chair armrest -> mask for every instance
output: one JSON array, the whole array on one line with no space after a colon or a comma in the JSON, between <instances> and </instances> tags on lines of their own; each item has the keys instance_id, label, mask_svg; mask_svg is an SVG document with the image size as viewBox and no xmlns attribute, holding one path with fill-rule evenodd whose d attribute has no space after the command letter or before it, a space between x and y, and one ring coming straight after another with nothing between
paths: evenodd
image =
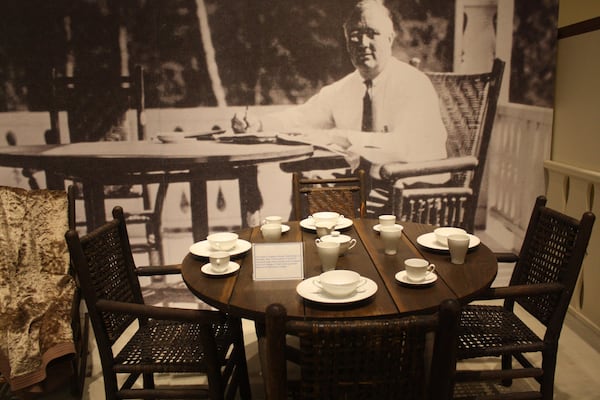
<instances>
[{"instance_id":1,"label":"chair armrest","mask_svg":"<svg viewBox=\"0 0 600 400\"><path fill-rule=\"evenodd\" d=\"M380 171L381 179L396 180L409 177L428 175L441 173L467 170L472 169L478 165L478 158L471 156L464 156L462 157L454 157L438 160L405 163L401 162L395 162L383 164Z\"/></svg>"},{"instance_id":2,"label":"chair armrest","mask_svg":"<svg viewBox=\"0 0 600 400\"><path fill-rule=\"evenodd\" d=\"M195 322L202 320L208 322L220 322L224 321L225 315L217 311L188 309L179 308L163 307L154 306L142 304L116 301L101 299L96 302L97 309L102 312L110 312L131 315L141 318L150 318L160 320Z\"/></svg>"},{"instance_id":3,"label":"chair armrest","mask_svg":"<svg viewBox=\"0 0 600 400\"><path fill-rule=\"evenodd\" d=\"M477 300L484 300L499 299L535 296L561 292L566 288L562 283L541 283L539 284L517 285L505 287L490 288L481 295L477 297Z\"/></svg>"},{"instance_id":4,"label":"chair armrest","mask_svg":"<svg viewBox=\"0 0 600 400\"><path fill-rule=\"evenodd\" d=\"M177 264L172 265L158 266L147 266L137 267L135 271L138 276L145 276L164 275L177 274L181 274L181 265Z\"/></svg>"},{"instance_id":5,"label":"chair armrest","mask_svg":"<svg viewBox=\"0 0 600 400\"><path fill-rule=\"evenodd\" d=\"M493 254L495 255L498 262L505 263L514 263L518 261L519 259L518 255L508 252L497 252Z\"/></svg>"}]
</instances>

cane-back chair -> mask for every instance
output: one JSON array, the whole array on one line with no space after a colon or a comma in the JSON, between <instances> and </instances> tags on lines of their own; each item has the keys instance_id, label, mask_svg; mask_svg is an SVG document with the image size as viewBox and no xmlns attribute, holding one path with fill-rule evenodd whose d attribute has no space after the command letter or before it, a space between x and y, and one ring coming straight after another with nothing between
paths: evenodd
<instances>
[{"instance_id":1,"label":"cane-back chair","mask_svg":"<svg viewBox=\"0 0 600 400\"><path fill-rule=\"evenodd\" d=\"M327 321L305 320L287 320L285 308L280 304L269 304L266 312L267 370L265 374L267 395L270 400L287 399L289 394L302 399L450 399L452 395L455 366L456 338L460 307L456 300L445 300L436 314L377 320L335 320ZM292 359L298 360L300 371L300 382L288 381L286 358L292 350L299 352ZM299 337L299 348L290 347L286 341L289 336ZM428 348L434 336L432 354Z\"/></svg>"},{"instance_id":2,"label":"cane-back chair","mask_svg":"<svg viewBox=\"0 0 600 400\"><path fill-rule=\"evenodd\" d=\"M184 309L151 306L144 303L138 279L139 274L134 263L122 208L117 206L113 210L114 219L80 238L76 230L70 230L66 236L73 264L81 285L94 330L103 371L106 399L139 398L188 398L233 399L239 391L240 398L250 398L250 392L241 324L241 320L217 311ZM195 380L188 388L156 385L154 379L156 374L175 374L179 373L197 373L206 377L208 384ZM173 267L147 267L157 274L180 273L180 268ZM125 341L122 349L113 351L113 346L117 342ZM144 377L142 387L134 386L140 376ZM135 329L131 335L124 333L133 326ZM121 380L116 377L123 374L126 378Z\"/></svg>"},{"instance_id":3,"label":"cane-back chair","mask_svg":"<svg viewBox=\"0 0 600 400\"><path fill-rule=\"evenodd\" d=\"M61 135L60 111L66 111L70 142L129 140L146 140L144 71L141 66L136 66L133 75L111 77L95 75L87 76L59 76L56 70L52 70L50 105L50 129L46 134L46 143L51 144L60 143ZM130 227L135 224L143 226L145 239L143 243L131 243L134 253L147 253L151 265L164 265L164 255L162 237L162 212L168 184L164 174L131 174L125 179L104 188L104 197L114 204L116 200L120 206L125 202L132 205L125 218ZM125 126L125 117L129 109L135 110L136 120L136 131L130 135ZM157 187L151 191L150 185ZM80 197L85 193L75 193Z\"/></svg>"},{"instance_id":4,"label":"cane-back chair","mask_svg":"<svg viewBox=\"0 0 600 400\"><path fill-rule=\"evenodd\" d=\"M439 96L441 116L447 131L448 137L446 146L448 155L446 159L422 162L406 163L396 162L384 164L381 169L381 177L389 182L392 192L392 210L401 220L441 225L460 226L473 233L475 222L475 215L485 167L488 147L493 127L504 67L504 61L495 58L491 72L475 74L444 73L426 72ZM451 172L451 179L446 183L441 185L419 184L403 185L403 179L430 175Z\"/></svg>"},{"instance_id":5,"label":"cane-back chair","mask_svg":"<svg viewBox=\"0 0 600 400\"><path fill-rule=\"evenodd\" d=\"M299 172L293 172L292 193L292 199L294 219L299 220L316 212L325 211L331 211L336 212L348 218L353 218L357 217L364 218L366 213L366 208L365 204L366 200L365 172L362 170L357 170L353 176L348 176L337 178L309 178L305 177Z\"/></svg>"},{"instance_id":6,"label":"cane-back chair","mask_svg":"<svg viewBox=\"0 0 600 400\"><path fill-rule=\"evenodd\" d=\"M563 323L586 251L595 218L594 213L586 212L579 221L547 207L545 197L540 196L536 201L519 255L508 287L491 288L481 299L504 299L504 305L491 305L473 304L463 307L459 332L458 360L494 356L501 357L502 370L466 371L457 371L457 381L471 381L502 380L505 385L509 385L513 379L532 377L539 381L539 391L535 393L507 393L506 398L528 398L552 399L558 343ZM536 335L515 312L515 304L520 307L546 328L542 338ZM542 359L540 367L533 364L524 354L540 352ZM512 369L514 357L523 368ZM503 398L494 393L495 398Z\"/></svg>"}]
</instances>

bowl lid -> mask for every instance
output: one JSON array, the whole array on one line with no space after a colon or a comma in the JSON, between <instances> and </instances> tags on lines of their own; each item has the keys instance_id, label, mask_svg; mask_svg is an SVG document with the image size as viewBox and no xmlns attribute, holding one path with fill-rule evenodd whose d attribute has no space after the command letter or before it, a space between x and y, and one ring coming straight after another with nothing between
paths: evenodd
<instances>
[{"instance_id":1,"label":"bowl lid","mask_svg":"<svg viewBox=\"0 0 600 400\"><path fill-rule=\"evenodd\" d=\"M343 243L347 242L351 240L351 237L347 235L342 234L338 231L332 231L331 234L323 236L321 240L334 242Z\"/></svg>"}]
</instances>

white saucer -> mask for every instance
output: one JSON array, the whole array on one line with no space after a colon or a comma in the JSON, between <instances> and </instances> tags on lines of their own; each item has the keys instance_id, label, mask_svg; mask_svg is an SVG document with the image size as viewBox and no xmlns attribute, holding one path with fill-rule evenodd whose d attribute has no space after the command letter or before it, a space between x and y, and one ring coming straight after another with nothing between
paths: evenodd
<instances>
[{"instance_id":1,"label":"white saucer","mask_svg":"<svg viewBox=\"0 0 600 400\"><path fill-rule=\"evenodd\" d=\"M439 250L448 251L448 245L443 245L439 242L438 242L434 233L430 232L419 236L417 239L417 243L424 247L435 250ZM480 239L472 234L466 234L470 237L469 248L477 247L480 243Z\"/></svg>"},{"instance_id":2,"label":"white saucer","mask_svg":"<svg viewBox=\"0 0 600 400\"><path fill-rule=\"evenodd\" d=\"M376 224L373 228L375 231L380 232L381 225L380 224ZM398 224L394 224L394 226L399 227L403 227L403 226Z\"/></svg>"},{"instance_id":3,"label":"white saucer","mask_svg":"<svg viewBox=\"0 0 600 400\"><path fill-rule=\"evenodd\" d=\"M281 230L282 234L288 232L290 230L290 226L283 224L281 224ZM261 226L261 230L262 232L262 228Z\"/></svg>"},{"instance_id":4,"label":"white saucer","mask_svg":"<svg viewBox=\"0 0 600 400\"><path fill-rule=\"evenodd\" d=\"M337 230L345 229L350 227L353 225L353 221L350 219L343 217L341 217L338 223L338 224L335 225L334 229ZM306 218L300 221L300 226L306 229L316 231L316 228L314 224L314 220L311 218Z\"/></svg>"},{"instance_id":5,"label":"white saucer","mask_svg":"<svg viewBox=\"0 0 600 400\"><path fill-rule=\"evenodd\" d=\"M211 248L207 240L206 240L195 243L189 247L189 251L194 255L202 257L209 257L210 253L216 251ZM242 239L238 239L234 248L227 252L232 256L238 255L250 250L252 246L250 242Z\"/></svg>"},{"instance_id":6,"label":"white saucer","mask_svg":"<svg viewBox=\"0 0 600 400\"><path fill-rule=\"evenodd\" d=\"M298 294L305 299L320 303L335 304L345 304L360 301L368 298L375 294L378 288L376 283L370 279L366 277L366 284L347 297L335 297L327 294L318 288L313 282L314 279L318 279L318 275L317 277L308 278L299 283L296 288Z\"/></svg>"},{"instance_id":7,"label":"white saucer","mask_svg":"<svg viewBox=\"0 0 600 400\"><path fill-rule=\"evenodd\" d=\"M434 273L429 273L424 280L420 281L413 281L409 279L405 270L399 272L395 275L395 279L402 283L409 285L421 286L430 284L436 281L438 276Z\"/></svg>"},{"instance_id":8,"label":"white saucer","mask_svg":"<svg viewBox=\"0 0 600 400\"><path fill-rule=\"evenodd\" d=\"M240 267L240 265L234 262L230 261L229 264L224 271L218 272L214 271L210 263L205 264L201 267L201 271L206 274L209 275L218 276L227 275L237 271Z\"/></svg>"}]
</instances>

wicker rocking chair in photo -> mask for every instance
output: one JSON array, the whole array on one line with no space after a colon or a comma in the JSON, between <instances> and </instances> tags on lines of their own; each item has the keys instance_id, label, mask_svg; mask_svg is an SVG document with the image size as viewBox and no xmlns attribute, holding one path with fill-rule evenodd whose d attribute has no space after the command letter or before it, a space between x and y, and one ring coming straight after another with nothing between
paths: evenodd
<instances>
[{"instance_id":1,"label":"wicker rocking chair in photo","mask_svg":"<svg viewBox=\"0 0 600 400\"><path fill-rule=\"evenodd\" d=\"M462 227L472 233L475 226L475 215L485 168L488 147L493 127L504 67L504 61L495 58L491 72L486 73L469 74L426 72L439 96L441 116L448 134L447 145L448 158L440 160L407 163L395 162L384 164L381 169L381 177L390 183L382 197L391 196L392 212L396 214L399 220ZM403 180L441 173L451 173L451 178L447 183L438 185L421 185L417 183L410 186L404 186Z\"/></svg>"}]
</instances>

